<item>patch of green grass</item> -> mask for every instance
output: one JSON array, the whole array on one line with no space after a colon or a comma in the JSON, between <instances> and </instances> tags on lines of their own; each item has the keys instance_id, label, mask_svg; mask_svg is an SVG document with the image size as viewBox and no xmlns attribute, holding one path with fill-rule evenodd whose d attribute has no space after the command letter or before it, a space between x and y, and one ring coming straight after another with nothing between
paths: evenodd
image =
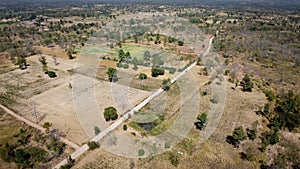
<instances>
[{"instance_id":1,"label":"patch of green grass","mask_svg":"<svg viewBox=\"0 0 300 169\"><path fill-rule=\"evenodd\" d=\"M148 48L145 46L141 46L126 44L122 44L122 48L124 52L130 52L132 58L135 57L139 60L143 60L143 58L145 51L149 50L148 51L152 54L154 53L154 50L150 48ZM118 57L118 55L120 48L114 48L107 53L115 57Z\"/></svg>"},{"instance_id":2,"label":"patch of green grass","mask_svg":"<svg viewBox=\"0 0 300 169\"><path fill-rule=\"evenodd\" d=\"M176 120L177 116L173 116L170 118L165 120L157 119L155 122L156 126L151 130L148 133L148 134L153 135L157 135L165 131L170 128L170 127L174 122Z\"/></svg>"},{"instance_id":3,"label":"patch of green grass","mask_svg":"<svg viewBox=\"0 0 300 169\"><path fill-rule=\"evenodd\" d=\"M98 57L101 55L99 54L103 54L108 51L107 50L107 49L103 47L99 46L89 46L82 48L82 50L80 51L80 55L81 54L89 56Z\"/></svg>"},{"instance_id":4,"label":"patch of green grass","mask_svg":"<svg viewBox=\"0 0 300 169\"><path fill-rule=\"evenodd\" d=\"M144 129L139 126L136 122L132 121L129 123L129 126L137 131L146 131Z\"/></svg>"}]
</instances>

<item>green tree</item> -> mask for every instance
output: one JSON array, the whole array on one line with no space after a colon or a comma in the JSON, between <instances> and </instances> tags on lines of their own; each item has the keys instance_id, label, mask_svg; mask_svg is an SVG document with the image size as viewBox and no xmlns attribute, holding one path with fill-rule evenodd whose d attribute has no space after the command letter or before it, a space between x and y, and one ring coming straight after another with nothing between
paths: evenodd
<instances>
[{"instance_id":1,"label":"green tree","mask_svg":"<svg viewBox=\"0 0 300 169\"><path fill-rule=\"evenodd\" d=\"M46 122L43 124L43 128L47 129L46 130L46 132L49 132L49 130L52 125L50 122Z\"/></svg>"},{"instance_id":2,"label":"green tree","mask_svg":"<svg viewBox=\"0 0 300 169\"><path fill-rule=\"evenodd\" d=\"M295 95L292 91L288 91L290 92L284 94L278 99L277 99L275 107L276 117L275 116L276 119L279 123L279 127L283 129L283 128L287 128L291 131L296 128L300 127L300 95Z\"/></svg>"},{"instance_id":3,"label":"green tree","mask_svg":"<svg viewBox=\"0 0 300 169\"><path fill-rule=\"evenodd\" d=\"M253 83L251 81L250 77L246 74L242 80L242 83L241 81L243 89L242 90L247 92L251 92L253 87Z\"/></svg>"},{"instance_id":4,"label":"green tree","mask_svg":"<svg viewBox=\"0 0 300 169\"><path fill-rule=\"evenodd\" d=\"M56 73L53 71L47 71L47 73L50 78L54 78L57 77Z\"/></svg>"},{"instance_id":5,"label":"green tree","mask_svg":"<svg viewBox=\"0 0 300 169\"><path fill-rule=\"evenodd\" d=\"M263 151L263 153L268 145L273 145L277 143L278 141L279 143L279 138L278 131L269 131L271 132L266 132L261 135L262 144L261 151Z\"/></svg>"},{"instance_id":6,"label":"green tree","mask_svg":"<svg viewBox=\"0 0 300 169\"><path fill-rule=\"evenodd\" d=\"M139 156L143 156L145 153L145 151L143 149L139 149L138 154Z\"/></svg>"},{"instance_id":7,"label":"green tree","mask_svg":"<svg viewBox=\"0 0 300 169\"><path fill-rule=\"evenodd\" d=\"M27 62L25 56L22 56L18 57L17 63L20 69L26 69L27 67Z\"/></svg>"},{"instance_id":8,"label":"green tree","mask_svg":"<svg viewBox=\"0 0 300 169\"><path fill-rule=\"evenodd\" d=\"M147 75L145 73L141 73L140 75L139 73L139 79L142 80L147 79Z\"/></svg>"},{"instance_id":9,"label":"green tree","mask_svg":"<svg viewBox=\"0 0 300 169\"><path fill-rule=\"evenodd\" d=\"M43 72L47 73L48 71L47 62L45 57L43 56L42 55L39 59L39 60L43 67Z\"/></svg>"},{"instance_id":10,"label":"green tree","mask_svg":"<svg viewBox=\"0 0 300 169\"><path fill-rule=\"evenodd\" d=\"M168 91L170 88L171 82L170 84L171 80L169 77L168 79L164 79L162 83L163 87L162 85L162 89L165 89L163 90Z\"/></svg>"},{"instance_id":11,"label":"green tree","mask_svg":"<svg viewBox=\"0 0 300 169\"><path fill-rule=\"evenodd\" d=\"M151 76L154 77L158 77L160 75L164 75L164 69L154 68L154 66L151 70Z\"/></svg>"},{"instance_id":12,"label":"green tree","mask_svg":"<svg viewBox=\"0 0 300 169\"><path fill-rule=\"evenodd\" d=\"M119 60L119 62L122 62L126 60L126 57L124 52L122 48L120 51L119 49L119 56L118 54Z\"/></svg>"},{"instance_id":13,"label":"green tree","mask_svg":"<svg viewBox=\"0 0 300 169\"><path fill-rule=\"evenodd\" d=\"M15 161L22 169L23 167L26 168L30 166L30 160L29 162L30 156L30 154L26 152L22 149L19 149L15 150L14 157L15 155Z\"/></svg>"},{"instance_id":14,"label":"green tree","mask_svg":"<svg viewBox=\"0 0 300 169\"><path fill-rule=\"evenodd\" d=\"M13 151L15 147L16 146L11 145L8 143L7 142L3 148L0 148L0 156L2 160L6 162L10 162L14 157L14 151Z\"/></svg>"},{"instance_id":15,"label":"green tree","mask_svg":"<svg viewBox=\"0 0 300 169\"><path fill-rule=\"evenodd\" d=\"M89 148L89 150L93 150L99 147L100 147L99 143L94 141L91 141L87 143L87 144Z\"/></svg>"},{"instance_id":16,"label":"green tree","mask_svg":"<svg viewBox=\"0 0 300 169\"><path fill-rule=\"evenodd\" d=\"M67 53L69 59L74 59L73 54L72 56L72 51L70 50L68 50Z\"/></svg>"},{"instance_id":17,"label":"green tree","mask_svg":"<svg viewBox=\"0 0 300 169\"><path fill-rule=\"evenodd\" d=\"M127 131L126 130L128 129L127 125L124 124L123 126L123 130Z\"/></svg>"},{"instance_id":18,"label":"green tree","mask_svg":"<svg viewBox=\"0 0 300 169\"><path fill-rule=\"evenodd\" d=\"M250 129L247 131L247 135L250 140L254 140L256 137L257 133L257 129L255 127L254 129Z\"/></svg>"},{"instance_id":19,"label":"green tree","mask_svg":"<svg viewBox=\"0 0 300 169\"><path fill-rule=\"evenodd\" d=\"M100 127L95 126L94 128L94 132L96 136L97 135L101 132L99 128Z\"/></svg>"},{"instance_id":20,"label":"green tree","mask_svg":"<svg viewBox=\"0 0 300 169\"><path fill-rule=\"evenodd\" d=\"M43 149L39 147L29 147L25 148L25 150L29 155L30 153L31 158L30 156L30 162L37 164L42 163L43 163L47 162L46 158L47 152Z\"/></svg>"},{"instance_id":21,"label":"green tree","mask_svg":"<svg viewBox=\"0 0 300 169\"><path fill-rule=\"evenodd\" d=\"M169 157L169 159L172 165L174 166L178 166L180 161L178 160L180 160L178 155L173 153L171 153Z\"/></svg>"},{"instance_id":22,"label":"green tree","mask_svg":"<svg viewBox=\"0 0 300 169\"><path fill-rule=\"evenodd\" d=\"M148 50L144 52L143 59L145 64L149 65L150 63L150 58L151 56L149 51Z\"/></svg>"},{"instance_id":23,"label":"green tree","mask_svg":"<svg viewBox=\"0 0 300 169\"><path fill-rule=\"evenodd\" d=\"M225 74L226 76L231 72L229 70L225 70L224 76Z\"/></svg>"},{"instance_id":24,"label":"green tree","mask_svg":"<svg viewBox=\"0 0 300 169\"><path fill-rule=\"evenodd\" d=\"M197 119L197 123L196 121L195 124L197 128L197 129L202 130L204 129L207 123L207 114L205 113L200 114L202 115L198 115Z\"/></svg>"},{"instance_id":25,"label":"green tree","mask_svg":"<svg viewBox=\"0 0 300 169\"><path fill-rule=\"evenodd\" d=\"M244 128L242 126L238 126L240 127L235 128L232 135L233 138L238 141L242 141L246 139L247 137L247 136L244 131Z\"/></svg>"},{"instance_id":26,"label":"green tree","mask_svg":"<svg viewBox=\"0 0 300 169\"><path fill-rule=\"evenodd\" d=\"M110 106L110 107L105 108L104 113L103 112L105 120L107 121L112 120L116 120L118 117L117 111L114 107Z\"/></svg>"},{"instance_id":27,"label":"green tree","mask_svg":"<svg viewBox=\"0 0 300 169\"><path fill-rule=\"evenodd\" d=\"M184 44L184 42L179 40L178 42L178 46L183 46Z\"/></svg>"},{"instance_id":28,"label":"green tree","mask_svg":"<svg viewBox=\"0 0 300 169\"><path fill-rule=\"evenodd\" d=\"M109 78L109 81L112 82L117 78L117 69L111 67L109 68L108 69L107 74Z\"/></svg>"}]
</instances>

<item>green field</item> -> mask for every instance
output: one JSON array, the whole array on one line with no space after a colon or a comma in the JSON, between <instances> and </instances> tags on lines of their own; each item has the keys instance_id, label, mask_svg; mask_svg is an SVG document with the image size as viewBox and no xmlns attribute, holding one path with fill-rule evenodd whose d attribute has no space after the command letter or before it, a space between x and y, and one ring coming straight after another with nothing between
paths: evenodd
<instances>
[{"instance_id":1,"label":"green field","mask_svg":"<svg viewBox=\"0 0 300 169\"><path fill-rule=\"evenodd\" d=\"M101 56L99 55L102 54L106 52L107 50L108 49L101 46L88 46L83 48L81 48L83 49L79 51L80 54L90 56L97 57Z\"/></svg>"},{"instance_id":2,"label":"green field","mask_svg":"<svg viewBox=\"0 0 300 169\"><path fill-rule=\"evenodd\" d=\"M151 54L156 53L157 51L155 52L155 50L149 47L149 48L145 46L141 46L126 44L122 44L122 48L125 53L127 52L131 52L130 53L133 59L135 57L139 60L143 60L144 53L148 50ZM113 58L111 59L116 58L118 57L118 55L120 48L113 48L113 49L108 52L108 54Z\"/></svg>"}]
</instances>

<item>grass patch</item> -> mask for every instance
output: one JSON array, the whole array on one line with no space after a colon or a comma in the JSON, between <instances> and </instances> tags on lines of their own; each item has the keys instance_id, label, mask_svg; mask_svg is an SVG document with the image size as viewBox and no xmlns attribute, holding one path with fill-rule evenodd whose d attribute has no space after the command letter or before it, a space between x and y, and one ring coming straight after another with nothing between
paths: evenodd
<instances>
[{"instance_id":1,"label":"grass patch","mask_svg":"<svg viewBox=\"0 0 300 169\"><path fill-rule=\"evenodd\" d=\"M130 123L129 121L129 126L135 130L138 131L146 131L144 129L139 126L136 122L132 121Z\"/></svg>"}]
</instances>

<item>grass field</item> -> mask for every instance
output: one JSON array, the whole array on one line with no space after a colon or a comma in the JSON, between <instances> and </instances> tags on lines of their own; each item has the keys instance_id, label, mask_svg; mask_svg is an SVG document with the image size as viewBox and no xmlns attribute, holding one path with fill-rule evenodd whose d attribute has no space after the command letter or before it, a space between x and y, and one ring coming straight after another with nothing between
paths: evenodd
<instances>
[{"instance_id":1,"label":"grass field","mask_svg":"<svg viewBox=\"0 0 300 169\"><path fill-rule=\"evenodd\" d=\"M106 52L107 49L103 47L99 46L89 46L82 48L79 52L79 54L85 55L89 56L98 57L102 54Z\"/></svg>"},{"instance_id":2,"label":"grass field","mask_svg":"<svg viewBox=\"0 0 300 169\"><path fill-rule=\"evenodd\" d=\"M149 50L148 51L152 54L156 51L155 50L150 48L150 47L143 46L131 44L122 44L122 48L125 53L127 52L131 52L130 53L133 59L135 57L139 60L143 60L143 58L145 51ZM118 56L118 55L120 48L113 48L113 49L108 52L108 53L111 58L111 59L119 57Z\"/></svg>"}]
</instances>

